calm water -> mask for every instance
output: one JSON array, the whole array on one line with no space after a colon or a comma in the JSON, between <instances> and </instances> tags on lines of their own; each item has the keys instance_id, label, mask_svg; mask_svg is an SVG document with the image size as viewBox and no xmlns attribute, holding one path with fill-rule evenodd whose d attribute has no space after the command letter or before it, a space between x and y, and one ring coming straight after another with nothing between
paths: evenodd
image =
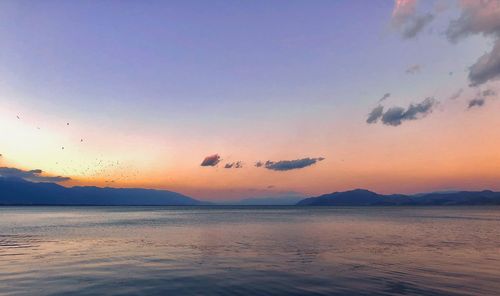
<instances>
[{"instance_id":1,"label":"calm water","mask_svg":"<svg viewBox=\"0 0 500 296\"><path fill-rule=\"evenodd\" d=\"M134 294L157 295L435 295L498 295L500 288L500 208L310 208L276 207L266 208L185 207L0 207L0 295L127 295Z\"/></svg>"}]
</instances>

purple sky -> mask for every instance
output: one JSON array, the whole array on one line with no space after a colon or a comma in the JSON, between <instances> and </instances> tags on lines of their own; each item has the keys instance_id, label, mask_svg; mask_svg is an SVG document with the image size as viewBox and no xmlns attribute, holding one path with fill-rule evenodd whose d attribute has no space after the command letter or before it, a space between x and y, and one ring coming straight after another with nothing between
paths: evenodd
<instances>
[{"instance_id":1,"label":"purple sky","mask_svg":"<svg viewBox=\"0 0 500 296\"><path fill-rule=\"evenodd\" d=\"M460 139L447 139L450 134L457 136L472 125L462 126L472 113L466 113L467 101L483 90L496 87L493 79L475 88L469 87L468 70L482 54L491 50L495 38L482 27L453 43L446 35L450 22L478 7L470 1L402 1L400 11L393 1L360 1L1 1L0 6L0 107L3 138L0 143L6 165L27 169L40 168L55 175L68 175L77 183L99 185L125 174L118 185L167 188L206 198L280 195L289 193L312 194L350 187L375 187L383 192L427 190L425 186L396 187L402 181L380 182L376 168L387 169L383 178L390 178L386 153L399 156L392 165L404 163L404 170L419 176L425 174L419 163L432 160L436 152L428 147L420 153L407 147L409 133L414 133L417 142L425 143L424 135L442 139L441 146ZM433 113L445 113L415 121L410 114L386 113L387 123L390 115L409 118L387 124L366 124L366 117L386 92L392 94L383 102L386 111L391 106L408 107L434 97ZM254 168L254 162L309 159L326 158L310 167L289 172ZM241 161L245 166L240 170L200 167L203 157L221 154L221 165ZM467 177L450 180L439 174L428 189L458 187ZM102 173L96 166L96 160L121 162L121 167ZM461 103L452 104L448 98L461 89ZM454 128L443 123L453 117L461 116ZM451 155L462 156L468 151L454 150ZM90 175L81 172L89 166L94 167ZM415 118L421 119L425 112L416 112ZM360 154L368 158L364 163L359 160ZM413 182L410 173L404 182ZM71 129L66 128L65 122L71 122ZM359 147L370 147L369 153ZM40 133L32 129L42 126ZM85 137L85 146L78 144Z\"/></svg>"}]
</instances>

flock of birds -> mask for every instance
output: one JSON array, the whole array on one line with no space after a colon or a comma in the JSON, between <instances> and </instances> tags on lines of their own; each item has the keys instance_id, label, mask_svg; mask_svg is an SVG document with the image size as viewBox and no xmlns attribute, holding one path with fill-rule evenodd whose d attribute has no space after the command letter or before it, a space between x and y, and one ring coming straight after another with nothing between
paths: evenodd
<instances>
[{"instance_id":1,"label":"flock of birds","mask_svg":"<svg viewBox=\"0 0 500 296\"><path fill-rule=\"evenodd\" d=\"M113 183L123 181L130 180L139 176L139 171L131 165L122 164L119 160L108 160L104 159L102 154L97 158L89 162L88 160L85 164L79 164L72 160L66 161L62 159L56 162L55 163L59 171L65 175L76 175L81 178L96 179L103 179L105 183ZM80 138L80 144L85 143L84 138ZM61 150L65 150L65 145L61 146ZM20 116L16 115L18 120L22 120ZM68 121L65 126L71 126ZM35 127L40 130L39 126Z\"/></svg>"}]
</instances>

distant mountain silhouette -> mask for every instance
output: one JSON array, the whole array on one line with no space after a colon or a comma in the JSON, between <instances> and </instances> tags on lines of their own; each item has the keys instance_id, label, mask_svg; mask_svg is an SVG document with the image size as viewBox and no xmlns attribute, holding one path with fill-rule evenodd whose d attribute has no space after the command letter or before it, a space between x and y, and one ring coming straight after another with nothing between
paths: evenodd
<instances>
[{"instance_id":1,"label":"distant mountain silhouette","mask_svg":"<svg viewBox=\"0 0 500 296\"><path fill-rule=\"evenodd\" d=\"M178 193L164 190L143 189L135 188L120 188L78 187L67 188L54 183L37 183L31 182L18 178L10 178L0 177L0 205L199 205L204 203L194 199Z\"/></svg>"},{"instance_id":2,"label":"distant mountain silhouette","mask_svg":"<svg viewBox=\"0 0 500 296\"><path fill-rule=\"evenodd\" d=\"M286 196L282 197L268 197L248 198L236 201L226 201L220 202L217 204L226 205L247 205L251 206L276 205L294 205L298 202L305 198L304 197L294 196Z\"/></svg>"},{"instance_id":3,"label":"distant mountain silhouette","mask_svg":"<svg viewBox=\"0 0 500 296\"><path fill-rule=\"evenodd\" d=\"M306 206L405 206L452 205L500 205L500 192L495 192L487 190L483 191L464 191L454 192L432 193L412 195L404 195L400 194L390 195L386 195L378 194L374 192L362 189L340 192L336 192L319 196L304 199L297 203L297 205Z\"/></svg>"}]
</instances>

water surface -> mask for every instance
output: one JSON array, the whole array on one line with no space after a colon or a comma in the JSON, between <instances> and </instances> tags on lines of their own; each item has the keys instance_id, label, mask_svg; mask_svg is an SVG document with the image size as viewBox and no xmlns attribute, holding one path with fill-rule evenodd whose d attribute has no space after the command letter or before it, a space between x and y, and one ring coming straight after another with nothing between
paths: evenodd
<instances>
[{"instance_id":1,"label":"water surface","mask_svg":"<svg viewBox=\"0 0 500 296\"><path fill-rule=\"evenodd\" d=\"M277 295L498 295L500 285L500 208L470 207L305 208L299 207L2 207L0 211L0 295L9 295Z\"/></svg>"}]
</instances>

